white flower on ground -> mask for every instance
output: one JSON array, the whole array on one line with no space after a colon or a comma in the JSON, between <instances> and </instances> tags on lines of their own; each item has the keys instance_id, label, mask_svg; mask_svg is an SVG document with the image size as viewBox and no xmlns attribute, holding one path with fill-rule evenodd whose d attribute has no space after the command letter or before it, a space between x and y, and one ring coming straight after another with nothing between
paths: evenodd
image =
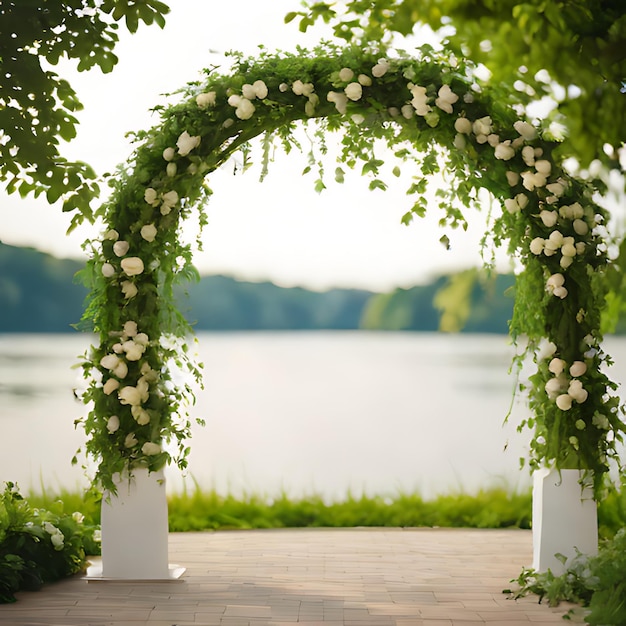
<instances>
[{"instance_id":1,"label":"white flower on ground","mask_svg":"<svg viewBox=\"0 0 626 626\"><path fill-rule=\"evenodd\" d=\"M435 105L442 110L450 114L454 111L452 105L458 101L458 95L451 90L450 86L446 84L441 87L438 92L438 96L435 101Z\"/></svg>"},{"instance_id":2,"label":"white flower on ground","mask_svg":"<svg viewBox=\"0 0 626 626\"><path fill-rule=\"evenodd\" d=\"M153 242L157 234L158 230L154 224L146 224L141 228L140 233L142 238L148 242Z\"/></svg>"},{"instance_id":3,"label":"white flower on ground","mask_svg":"<svg viewBox=\"0 0 626 626\"><path fill-rule=\"evenodd\" d=\"M115 275L115 269L113 265L109 263L104 263L102 266L101 270L102 274L105 278L109 278Z\"/></svg>"},{"instance_id":4,"label":"white flower on ground","mask_svg":"<svg viewBox=\"0 0 626 626\"><path fill-rule=\"evenodd\" d=\"M162 450L160 445L152 442L145 442L142 447L142 451L145 455L150 456L160 454Z\"/></svg>"},{"instance_id":5,"label":"white flower on ground","mask_svg":"<svg viewBox=\"0 0 626 626\"><path fill-rule=\"evenodd\" d=\"M124 446L127 448L131 448L137 445L138 441L134 433L129 433L126 437L124 442Z\"/></svg>"},{"instance_id":6,"label":"white flower on ground","mask_svg":"<svg viewBox=\"0 0 626 626\"><path fill-rule=\"evenodd\" d=\"M339 79L343 82L347 82L351 81L354 76L354 71L349 68L345 68L344 66L339 72Z\"/></svg>"},{"instance_id":7,"label":"white flower on ground","mask_svg":"<svg viewBox=\"0 0 626 626\"><path fill-rule=\"evenodd\" d=\"M382 77L390 69L390 65L387 59L382 58L378 60L377 64L372 67L372 75L377 78Z\"/></svg>"},{"instance_id":8,"label":"white flower on ground","mask_svg":"<svg viewBox=\"0 0 626 626\"><path fill-rule=\"evenodd\" d=\"M130 247L129 243L125 241L116 241L113 246L113 250L114 254L118 257L123 257L128 251Z\"/></svg>"},{"instance_id":9,"label":"white flower on ground","mask_svg":"<svg viewBox=\"0 0 626 626\"><path fill-rule=\"evenodd\" d=\"M454 124L454 127L457 132L463 134L470 134L472 130L472 124L470 120L464 117L458 117Z\"/></svg>"},{"instance_id":10,"label":"white flower on ground","mask_svg":"<svg viewBox=\"0 0 626 626\"><path fill-rule=\"evenodd\" d=\"M110 434L114 433L119 429L120 425L120 421L118 416L116 415L112 415L107 421L107 429Z\"/></svg>"},{"instance_id":11,"label":"white flower on ground","mask_svg":"<svg viewBox=\"0 0 626 626\"><path fill-rule=\"evenodd\" d=\"M165 149L164 150L162 154L164 160L169 162L173 160L175 156L176 152L174 148L173 147L169 147Z\"/></svg>"},{"instance_id":12,"label":"white flower on ground","mask_svg":"<svg viewBox=\"0 0 626 626\"><path fill-rule=\"evenodd\" d=\"M362 85L357 82L353 82L348 84L344 90L346 97L353 101L358 101L362 96Z\"/></svg>"},{"instance_id":13,"label":"white flower on ground","mask_svg":"<svg viewBox=\"0 0 626 626\"><path fill-rule=\"evenodd\" d=\"M196 96L196 103L199 108L206 108L210 106L214 106L216 103L216 91L209 91L211 92L202 93Z\"/></svg>"},{"instance_id":14,"label":"white flower on ground","mask_svg":"<svg viewBox=\"0 0 626 626\"><path fill-rule=\"evenodd\" d=\"M177 140L176 144L178 149L178 153L182 156L186 156L187 155L200 144L201 138L200 136L190 136L187 131L183 131Z\"/></svg>"},{"instance_id":15,"label":"white flower on ground","mask_svg":"<svg viewBox=\"0 0 626 626\"><path fill-rule=\"evenodd\" d=\"M572 377L579 377L585 374L587 370L587 366L585 362L581 361L574 361L570 367L569 372Z\"/></svg>"},{"instance_id":16,"label":"white flower on ground","mask_svg":"<svg viewBox=\"0 0 626 626\"><path fill-rule=\"evenodd\" d=\"M134 276L143 273L144 269L144 265L142 260L138 257L128 257L121 260L121 267L124 272L129 276Z\"/></svg>"}]
</instances>

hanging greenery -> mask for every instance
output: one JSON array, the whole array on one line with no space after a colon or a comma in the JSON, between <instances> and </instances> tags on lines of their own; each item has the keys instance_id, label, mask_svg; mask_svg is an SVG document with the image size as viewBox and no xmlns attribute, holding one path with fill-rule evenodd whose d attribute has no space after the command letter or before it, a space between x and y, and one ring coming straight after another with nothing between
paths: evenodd
<instances>
[{"instance_id":1,"label":"hanging greenery","mask_svg":"<svg viewBox=\"0 0 626 626\"><path fill-rule=\"evenodd\" d=\"M525 356L532 355L538 367L528 391L530 415L521 426L534 429L530 467L580 468L592 472L597 490L616 455L625 427L614 387L602 370L609 358L602 352L600 324L608 261L604 210L593 202L593 187L569 175L552 156L557 143L519 115L497 91L481 86L469 64L424 47L415 56L384 49L340 48L327 44L310 51L299 49L296 54L260 54L258 58L234 57L233 69L225 76L208 69L204 80L186 86L177 105L160 108L161 124L136 136L137 147L128 164L120 168L112 180L113 194L98 212L108 225L101 239L91 242L92 257L87 271L93 293L84 320L95 325L100 342L85 358L84 370L91 383L84 397L93 407L82 422L87 434L86 452L98 462L96 480L107 489L115 489L112 475L143 466L155 471L171 460L185 468L191 425L185 410L193 400L192 386L201 380L200 371L186 355L190 329L172 299L172 282L194 276L191 247L181 242L180 224L197 211L201 225L206 225L207 176L238 152L245 170L251 158L250 140L260 135L262 172L266 172L275 143L286 151L300 148L295 130L304 125L311 140L307 170L317 171L316 190L324 189L326 139L332 131L339 134L340 152L333 176L341 183L346 167L360 171L371 189L382 189L403 170L412 172L405 223L434 209L425 195L430 175L441 172L452 179L448 187L438 192L442 226L466 225L462 207L480 208L482 188L498 200L502 208L491 216L490 235L493 245L506 245L520 267L511 333L514 340L526 345ZM188 377L180 382L178 370L187 371ZM175 444L176 452L168 452L167 442Z\"/></svg>"}]
</instances>

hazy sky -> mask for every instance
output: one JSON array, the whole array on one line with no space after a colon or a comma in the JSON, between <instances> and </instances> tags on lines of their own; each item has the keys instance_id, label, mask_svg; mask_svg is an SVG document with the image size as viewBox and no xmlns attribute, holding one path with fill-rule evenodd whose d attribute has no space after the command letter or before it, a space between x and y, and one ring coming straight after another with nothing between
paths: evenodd
<instances>
[{"instance_id":1,"label":"hazy sky","mask_svg":"<svg viewBox=\"0 0 626 626\"><path fill-rule=\"evenodd\" d=\"M251 280L269 279L284 285L300 285L323 289L332 286L362 287L380 290L415 284L441 272L480 264L479 241L484 229L482 218L474 220L468 232L449 233L453 247L447 252L438 241L442 233L437 226L437 215L404 227L399 219L411 205L403 184L386 192L368 192L367 181L354 174L342 186L332 183L333 162L327 165L331 174L327 190L320 195L313 191L314 176L300 177L306 157L277 158L266 181L258 183L258 170L234 177L231 168L212 174L209 181L215 192L209 206L209 224L203 237L204 250L193 257L201 273L224 273ZM225 63L221 53L236 49L253 55L260 44L269 49L293 50L297 44L309 47L328 34L321 29L302 35L294 24L285 25L282 18L289 10L299 10L299 0L240 0L234 4L210 0L168 0L172 10L165 29L144 26L133 36L122 31L117 53L121 61L111 74L102 75L99 70L78 74L67 63L56 70L71 81L86 109L80 113L79 138L61 148L66 157L90 162L100 174L111 170L131 153L125 133L156 123L148 109L163 102L162 94L174 91L189 81L197 79L202 68ZM95 231L85 227L67 237L65 233L70 220L59 208L31 198L1 196L0 201L0 239L9 244L33 246L61 257L81 257L81 243Z\"/></svg>"}]
</instances>

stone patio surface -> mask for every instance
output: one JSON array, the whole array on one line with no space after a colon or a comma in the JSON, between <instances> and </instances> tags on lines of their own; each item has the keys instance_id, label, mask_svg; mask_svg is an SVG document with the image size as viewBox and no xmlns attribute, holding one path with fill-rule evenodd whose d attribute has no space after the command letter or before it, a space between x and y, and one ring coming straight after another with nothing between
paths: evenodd
<instances>
[{"instance_id":1,"label":"stone patio surface","mask_svg":"<svg viewBox=\"0 0 626 626\"><path fill-rule=\"evenodd\" d=\"M156 626L249 626L297 624L307 626L476 626L480 624L515 626L544 626L563 623L562 616L572 605L552 609L531 596L515 602L501 592L532 560L532 532L523 530L432 529L297 529L170 534L169 561L188 568L180 580L169 582L89 582L79 576L46 586L40 592L20 592L16 604L0 605L0 623L13 625Z\"/></svg>"}]
</instances>

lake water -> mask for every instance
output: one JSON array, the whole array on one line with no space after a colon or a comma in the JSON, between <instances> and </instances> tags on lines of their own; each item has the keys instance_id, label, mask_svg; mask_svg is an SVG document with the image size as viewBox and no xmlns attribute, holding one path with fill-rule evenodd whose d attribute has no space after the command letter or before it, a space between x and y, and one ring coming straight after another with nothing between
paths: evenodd
<instances>
[{"instance_id":1,"label":"lake water","mask_svg":"<svg viewBox=\"0 0 626 626\"><path fill-rule=\"evenodd\" d=\"M506 336L343 332L199 333L199 359L205 363L205 387L190 415L205 418L206 427L194 426L189 473L185 478L176 469L168 469L168 488L178 490L195 482L223 493L276 495L283 491L294 497L315 493L330 499L341 499L349 492L392 496L400 491L419 491L424 496L501 484L514 488L530 485L528 471L519 469L519 456L525 456L529 434L517 434L516 425L527 413L523 402L516 400L509 423L502 424L512 402L514 379L508 372L513 351ZM74 488L88 483L80 467L72 467L70 461L85 436L72 425L86 408L74 398L72 389L83 384L79 369L72 369L92 338L75 335L0 335L0 481L17 481L24 492L60 487ZM626 378L626 339L610 338L605 347L617 362L610 374L618 382Z\"/></svg>"}]
</instances>

